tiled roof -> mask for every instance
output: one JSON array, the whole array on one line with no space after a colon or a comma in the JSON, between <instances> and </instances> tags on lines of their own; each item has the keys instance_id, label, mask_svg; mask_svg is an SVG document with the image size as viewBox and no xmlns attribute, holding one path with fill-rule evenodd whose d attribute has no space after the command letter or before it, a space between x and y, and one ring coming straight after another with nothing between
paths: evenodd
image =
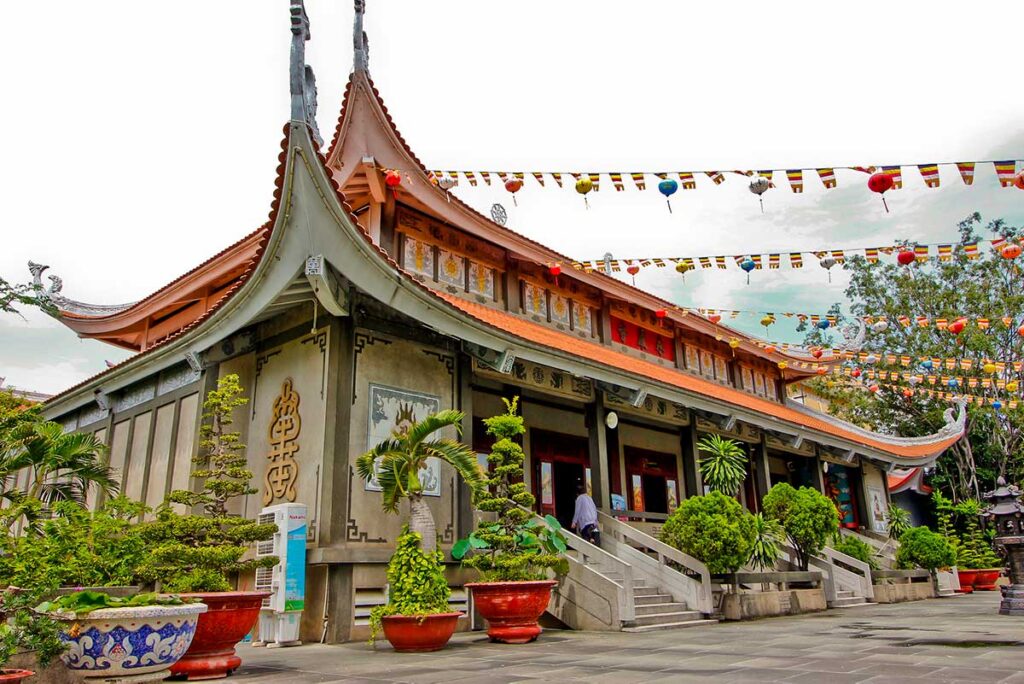
<instances>
[{"instance_id":1,"label":"tiled roof","mask_svg":"<svg viewBox=\"0 0 1024 684\"><path fill-rule=\"evenodd\" d=\"M960 438L959 433L937 442L907 445L896 445L845 429L837 423L728 387L618 351L603 345L581 339L508 313L480 305L446 293L438 293L438 296L465 313L482 322L527 341L584 359L650 379L777 418L788 423L858 443L905 458L927 458L941 452Z\"/></svg>"},{"instance_id":2,"label":"tiled roof","mask_svg":"<svg viewBox=\"0 0 1024 684\"><path fill-rule=\"evenodd\" d=\"M895 469L887 475L887 482L889 493L898 493L909 490L924 494L930 494L932 491L932 487L924 483L923 478L924 475L923 468L919 468Z\"/></svg>"}]
</instances>

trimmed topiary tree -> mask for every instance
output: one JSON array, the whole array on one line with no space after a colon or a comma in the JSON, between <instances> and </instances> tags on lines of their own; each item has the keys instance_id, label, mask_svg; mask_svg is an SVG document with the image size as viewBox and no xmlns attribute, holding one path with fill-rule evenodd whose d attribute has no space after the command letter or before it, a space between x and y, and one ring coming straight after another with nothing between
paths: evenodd
<instances>
[{"instance_id":1,"label":"trimmed topiary tree","mask_svg":"<svg viewBox=\"0 0 1024 684\"><path fill-rule=\"evenodd\" d=\"M703 562L712 574L723 574L735 572L749 560L755 541L755 526L753 516L734 499L714 490L706 495L687 498L666 521L662 527L659 537L665 543Z\"/></svg>"},{"instance_id":2,"label":"trimmed topiary tree","mask_svg":"<svg viewBox=\"0 0 1024 684\"><path fill-rule=\"evenodd\" d=\"M938 568L951 566L956 563L956 551L945 536L932 531L926 527L914 527L903 534L900 539L900 547L897 552L896 559L899 568L910 569L917 567L923 568L933 572Z\"/></svg>"},{"instance_id":3,"label":"trimmed topiary tree","mask_svg":"<svg viewBox=\"0 0 1024 684\"><path fill-rule=\"evenodd\" d=\"M816 490L806 487L795 489L787 483L779 483L773 487L764 498L763 507L765 515L779 521L796 552L799 570L807 571L810 557L820 552L838 531L839 517L834 502Z\"/></svg>"},{"instance_id":4,"label":"trimmed topiary tree","mask_svg":"<svg viewBox=\"0 0 1024 684\"><path fill-rule=\"evenodd\" d=\"M871 546L865 542L852 536L846 536L838 539L831 545L834 550L861 561L867 564L872 571L879 569L878 561Z\"/></svg>"}]
</instances>

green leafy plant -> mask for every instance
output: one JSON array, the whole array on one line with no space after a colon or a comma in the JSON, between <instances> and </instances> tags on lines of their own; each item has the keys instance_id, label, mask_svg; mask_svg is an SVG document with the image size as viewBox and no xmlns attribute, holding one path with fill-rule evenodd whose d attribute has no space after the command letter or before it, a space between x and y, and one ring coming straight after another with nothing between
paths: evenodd
<instances>
[{"instance_id":1,"label":"green leafy plant","mask_svg":"<svg viewBox=\"0 0 1024 684\"><path fill-rule=\"evenodd\" d=\"M781 544L785 533L778 521L765 517L761 512L753 515L753 541L747 564L759 570L773 570L781 554Z\"/></svg>"},{"instance_id":2,"label":"green leafy plant","mask_svg":"<svg viewBox=\"0 0 1024 684\"><path fill-rule=\"evenodd\" d=\"M370 616L371 635L370 640L371 644L380 632L383 617L395 615L419 617L451 612L449 604L450 590L446 579L441 551L425 551L421 546L421 535L416 532L410 532L408 526L404 526L402 534L398 538L395 551L390 560L387 573L388 587L388 604L372 608Z\"/></svg>"},{"instance_id":3,"label":"green leafy plant","mask_svg":"<svg viewBox=\"0 0 1024 684\"><path fill-rule=\"evenodd\" d=\"M385 512L397 513L401 499L408 498L410 506L410 531L420 534L424 551L429 553L435 551L437 544L436 525L429 507L423 497L423 487L419 474L429 458L437 458L452 466L476 496L483 484L483 476L473 451L465 444L449 438L429 439L434 433L446 428L452 428L460 435L464 413L453 410L445 410L426 417L378 444L356 460L356 473L367 482L376 478L382 490L382 506Z\"/></svg>"},{"instance_id":4,"label":"green leafy plant","mask_svg":"<svg viewBox=\"0 0 1024 684\"><path fill-rule=\"evenodd\" d=\"M831 548L837 551L867 564L872 571L878 570L879 566L878 561L872 548L869 544L853 536L841 536L831 544Z\"/></svg>"},{"instance_id":5,"label":"green leafy plant","mask_svg":"<svg viewBox=\"0 0 1024 684\"><path fill-rule=\"evenodd\" d=\"M701 454L699 468L704 481L712 491L717 491L730 496L735 496L746 476L747 456L740 444L733 440L720 437L719 435L711 434L697 442L697 447Z\"/></svg>"},{"instance_id":6,"label":"green leafy plant","mask_svg":"<svg viewBox=\"0 0 1024 684\"><path fill-rule=\"evenodd\" d=\"M900 547L897 552L896 559L899 568L910 569L919 567L933 571L938 568L952 566L956 561L956 552L946 537L925 527L913 527L903 534L900 539Z\"/></svg>"},{"instance_id":7,"label":"green leafy plant","mask_svg":"<svg viewBox=\"0 0 1024 684\"><path fill-rule=\"evenodd\" d=\"M979 525L979 518L983 508L976 500L967 499L956 506L963 515L964 532L960 535L957 547L957 566L968 569L986 569L1001 568L1004 564L1002 560L995 552L990 543L985 537Z\"/></svg>"},{"instance_id":8,"label":"green leafy plant","mask_svg":"<svg viewBox=\"0 0 1024 684\"><path fill-rule=\"evenodd\" d=\"M237 375L231 374L219 379L217 389L210 391L205 399L200 447L192 477L205 478L202 492L179 490L172 492L157 512L155 520L142 525L141 532L151 550L139 570L140 576L147 581L160 582L162 590L176 592L214 592L231 590L229 575L277 564L276 556L242 559L252 543L272 539L278 528L273 524L260 524L227 511L231 499L258 492L249 484L254 474L248 468L239 432L230 430L233 410L247 403ZM198 506L206 515L178 513L171 504L184 505L190 510Z\"/></svg>"},{"instance_id":9,"label":"green leafy plant","mask_svg":"<svg viewBox=\"0 0 1024 684\"><path fill-rule=\"evenodd\" d=\"M155 606L170 606L183 605L187 602L179 596L155 593L140 593L127 597L114 597L104 592L85 590L63 595L41 603L34 610L39 613L50 614L70 613L79 616L84 616L95 610L111 608L129 608Z\"/></svg>"},{"instance_id":10,"label":"green leafy plant","mask_svg":"<svg viewBox=\"0 0 1024 684\"><path fill-rule=\"evenodd\" d=\"M911 527L911 520L909 511L894 504L890 504L887 515L887 534L890 539L897 540Z\"/></svg>"},{"instance_id":11,"label":"green leafy plant","mask_svg":"<svg viewBox=\"0 0 1024 684\"><path fill-rule=\"evenodd\" d=\"M147 557L148 548L136 520L148 510L143 504L122 497L107 501L94 513L74 501L63 501L54 507L55 517L40 523L38 532L30 529L18 537L10 535L0 539L0 586L10 585L50 590L63 586L105 586L134 584L138 579L138 569Z\"/></svg>"},{"instance_id":12,"label":"green leafy plant","mask_svg":"<svg viewBox=\"0 0 1024 684\"><path fill-rule=\"evenodd\" d=\"M779 521L796 553L799 568L806 572L810 557L821 551L827 543L838 531L839 519L838 513L833 502L816 490L806 487L795 489L787 483L778 483L766 494L763 501L763 509L766 516Z\"/></svg>"},{"instance_id":13,"label":"green leafy plant","mask_svg":"<svg viewBox=\"0 0 1024 684\"><path fill-rule=\"evenodd\" d=\"M0 594L0 668L4 667L15 653L27 651L33 652L39 666L45 667L57 656L64 651L66 647L60 638L61 626L49 617L39 613L34 608L41 596L38 590L9 587Z\"/></svg>"},{"instance_id":14,"label":"green leafy plant","mask_svg":"<svg viewBox=\"0 0 1024 684\"><path fill-rule=\"evenodd\" d=\"M568 571L568 562L564 557L567 545L558 520L546 515L544 523L536 520L531 512L535 499L527 490L523 478L524 451L514 440L525 432L523 420L517 413L518 396L505 401L507 413L483 420L488 432L496 440L488 457L490 476L486 481L486 490L479 495L477 509L495 514L495 521L481 521L476 530L453 547L452 556L480 572L485 581L527 581L547 578L548 568L561 575Z\"/></svg>"},{"instance_id":15,"label":"green leafy plant","mask_svg":"<svg viewBox=\"0 0 1024 684\"><path fill-rule=\"evenodd\" d=\"M755 519L735 499L715 490L706 495L687 498L665 522L659 534L661 541L703 562L712 574L734 573L750 559L755 540Z\"/></svg>"}]
</instances>

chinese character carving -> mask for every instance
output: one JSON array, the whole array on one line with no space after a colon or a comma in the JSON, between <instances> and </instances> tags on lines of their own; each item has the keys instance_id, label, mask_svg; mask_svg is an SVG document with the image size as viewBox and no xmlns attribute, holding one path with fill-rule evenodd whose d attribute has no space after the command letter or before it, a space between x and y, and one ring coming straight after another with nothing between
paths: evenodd
<instances>
[{"instance_id":1,"label":"chinese character carving","mask_svg":"<svg viewBox=\"0 0 1024 684\"><path fill-rule=\"evenodd\" d=\"M285 499L290 502L294 502L296 498L296 484L298 476L298 464L294 457L299 449L297 441L301 430L301 421L299 411L300 396L292 387L292 381L289 377L283 383L280 395L274 401L272 419L269 429L269 439L270 449L267 457L269 461L265 474L263 498L263 505L268 505L276 499Z\"/></svg>"}]
</instances>

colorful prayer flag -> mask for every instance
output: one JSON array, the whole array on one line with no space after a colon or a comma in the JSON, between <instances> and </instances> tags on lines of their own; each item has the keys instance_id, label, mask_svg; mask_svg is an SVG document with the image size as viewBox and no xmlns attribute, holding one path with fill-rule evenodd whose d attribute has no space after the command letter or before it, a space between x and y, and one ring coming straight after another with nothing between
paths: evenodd
<instances>
[{"instance_id":1,"label":"colorful prayer flag","mask_svg":"<svg viewBox=\"0 0 1024 684\"><path fill-rule=\"evenodd\" d=\"M562 173L552 173L550 174L556 183L560 188L563 187L562 177Z\"/></svg>"},{"instance_id":2,"label":"colorful prayer flag","mask_svg":"<svg viewBox=\"0 0 1024 684\"><path fill-rule=\"evenodd\" d=\"M797 269L803 267L802 253L790 253L790 259L791 267Z\"/></svg>"},{"instance_id":3,"label":"colorful prayer flag","mask_svg":"<svg viewBox=\"0 0 1024 684\"><path fill-rule=\"evenodd\" d=\"M787 177L791 186L792 191L795 193L803 193L803 171L799 169L787 170Z\"/></svg>"},{"instance_id":4,"label":"colorful prayer flag","mask_svg":"<svg viewBox=\"0 0 1024 684\"><path fill-rule=\"evenodd\" d=\"M633 181L635 185L638 190L645 190L645 178L643 172L634 172L630 174Z\"/></svg>"},{"instance_id":5,"label":"colorful prayer flag","mask_svg":"<svg viewBox=\"0 0 1024 684\"><path fill-rule=\"evenodd\" d=\"M543 187L545 186L544 178L543 177L543 173L539 172L532 172L531 176L532 175L540 186Z\"/></svg>"},{"instance_id":6,"label":"colorful prayer flag","mask_svg":"<svg viewBox=\"0 0 1024 684\"><path fill-rule=\"evenodd\" d=\"M696 186L693 174L688 172L678 172L680 183L683 189L695 189Z\"/></svg>"},{"instance_id":7,"label":"colorful prayer flag","mask_svg":"<svg viewBox=\"0 0 1024 684\"><path fill-rule=\"evenodd\" d=\"M726 260L726 256L715 256L715 262L718 269L727 269Z\"/></svg>"},{"instance_id":8,"label":"colorful prayer flag","mask_svg":"<svg viewBox=\"0 0 1024 684\"><path fill-rule=\"evenodd\" d=\"M706 171L705 174L717 185L722 183L725 179L724 175L718 171Z\"/></svg>"},{"instance_id":9,"label":"colorful prayer flag","mask_svg":"<svg viewBox=\"0 0 1024 684\"><path fill-rule=\"evenodd\" d=\"M962 162L956 164L958 170L965 185L971 186L974 178L975 162Z\"/></svg>"},{"instance_id":10,"label":"colorful prayer flag","mask_svg":"<svg viewBox=\"0 0 1024 684\"><path fill-rule=\"evenodd\" d=\"M952 260L953 252L953 245L938 245L937 249L940 261L948 261Z\"/></svg>"},{"instance_id":11,"label":"colorful prayer flag","mask_svg":"<svg viewBox=\"0 0 1024 684\"><path fill-rule=\"evenodd\" d=\"M463 174L466 178L470 185L470 186L475 187L478 185L478 182L475 175L472 171L464 171Z\"/></svg>"},{"instance_id":12,"label":"colorful prayer flag","mask_svg":"<svg viewBox=\"0 0 1024 684\"><path fill-rule=\"evenodd\" d=\"M914 249L915 256L918 261L926 261L929 256L929 245L916 245Z\"/></svg>"},{"instance_id":13,"label":"colorful prayer flag","mask_svg":"<svg viewBox=\"0 0 1024 684\"><path fill-rule=\"evenodd\" d=\"M484 181L486 185L491 186L490 172L482 171L481 170L480 174Z\"/></svg>"},{"instance_id":14,"label":"colorful prayer flag","mask_svg":"<svg viewBox=\"0 0 1024 684\"><path fill-rule=\"evenodd\" d=\"M1008 161L1000 161L994 162L994 165L1000 185L1003 187L1009 187L1013 185L1013 181L1016 166L1015 161L1010 160Z\"/></svg>"},{"instance_id":15,"label":"colorful prayer flag","mask_svg":"<svg viewBox=\"0 0 1024 684\"><path fill-rule=\"evenodd\" d=\"M866 260L870 263L877 263L879 260L879 248L865 248L865 254Z\"/></svg>"},{"instance_id":16,"label":"colorful prayer flag","mask_svg":"<svg viewBox=\"0 0 1024 684\"><path fill-rule=\"evenodd\" d=\"M934 164L928 164L918 165L919 171L927 187L932 188L940 187L940 182L938 165L933 163Z\"/></svg>"},{"instance_id":17,"label":"colorful prayer flag","mask_svg":"<svg viewBox=\"0 0 1024 684\"><path fill-rule=\"evenodd\" d=\"M769 254L769 270L775 270L780 268L780 262L781 254Z\"/></svg>"},{"instance_id":18,"label":"colorful prayer flag","mask_svg":"<svg viewBox=\"0 0 1024 684\"><path fill-rule=\"evenodd\" d=\"M893 180L893 189L902 189L902 183L901 166L883 166L882 169L884 174L891 176Z\"/></svg>"},{"instance_id":19,"label":"colorful prayer flag","mask_svg":"<svg viewBox=\"0 0 1024 684\"><path fill-rule=\"evenodd\" d=\"M600 178L600 173L589 173L588 176L592 184L592 188L595 193L599 190Z\"/></svg>"},{"instance_id":20,"label":"colorful prayer flag","mask_svg":"<svg viewBox=\"0 0 1024 684\"><path fill-rule=\"evenodd\" d=\"M980 255L978 244L977 241L973 243L968 243L963 245L964 252L967 258L970 259L978 258Z\"/></svg>"},{"instance_id":21,"label":"colorful prayer flag","mask_svg":"<svg viewBox=\"0 0 1024 684\"><path fill-rule=\"evenodd\" d=\"M837 184L835 173L833 168L818 168L817 172L825 188L828 189L835 188Z\"/></svg>"},{"instance_id":22,"label":"colorful prayer flag","mask_svg":"<svg viewBox=\"0 0 1024 684\"><path fill-rule=\"evenodd\" d=\"M610 173L610 177L614 187L617 192L620 192L624 190L624 185L622 175L621 173Z\"/></svg>"}]
</instances>

